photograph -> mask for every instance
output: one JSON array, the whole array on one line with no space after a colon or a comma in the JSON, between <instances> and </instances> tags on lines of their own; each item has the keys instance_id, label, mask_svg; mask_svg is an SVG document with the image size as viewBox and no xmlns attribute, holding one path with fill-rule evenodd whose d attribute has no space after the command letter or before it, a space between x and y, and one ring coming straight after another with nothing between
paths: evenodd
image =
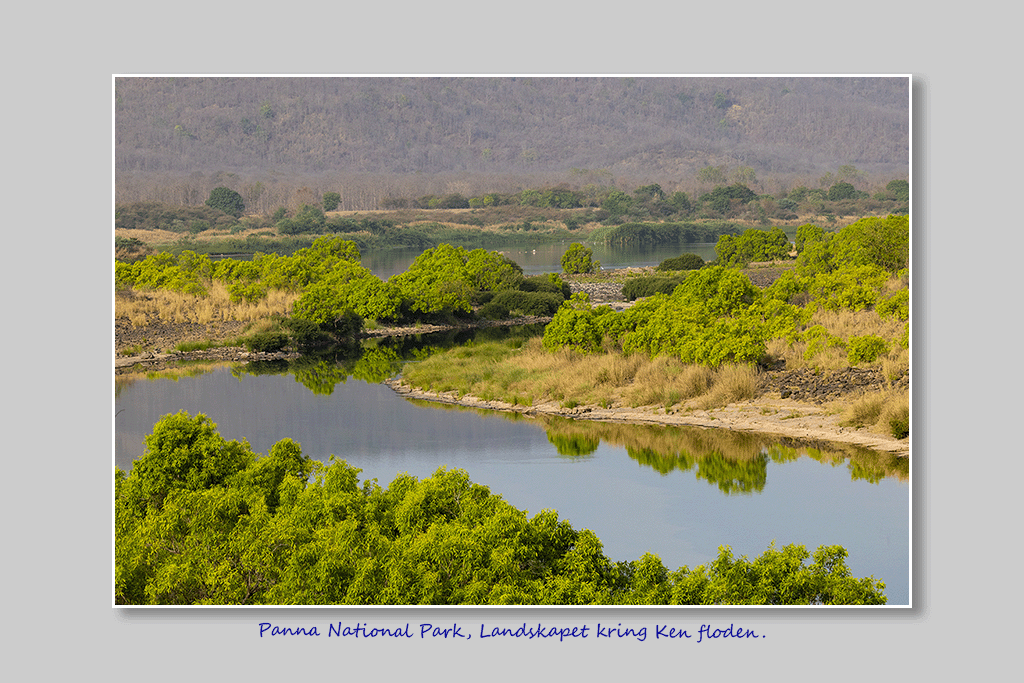
<instances>
[{"instance_id":1,"label":"photograph","mask_svg":"<svg viewBox=\"0 0 1024 683\"><path fill-rule=\"evenodd\" d=\"M786 608L840 606L844 613L910 611L914 604L911 367L912 213L912 78L909 74L657 75L178 75L140 73L111 75L113 444L111 607L393 606ZM264 635L423 638L419 624L330 622L313 635L265 620L251 626ZM510 616L472 633L474 638L586 638ZM606 638L642 640L629 622L603 626ZM723 623L722 637L743 638L741 624ZM428 637L464 637L451 622Z\"/></svg>"}]
</instances>

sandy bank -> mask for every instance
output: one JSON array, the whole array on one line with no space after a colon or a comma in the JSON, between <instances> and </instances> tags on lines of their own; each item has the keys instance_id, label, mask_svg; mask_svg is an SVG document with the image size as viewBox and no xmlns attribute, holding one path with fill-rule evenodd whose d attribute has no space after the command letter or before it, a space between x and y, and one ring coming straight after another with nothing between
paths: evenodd
<instances>
[{"instance_id":1,"label":"sandy bank","mask_svg":"<svg viewBox=\"0 0 1024 683\"><path fill-rule=\"evenodd\" d=\"M667 411L659 407L620 407L580 406L573 408L563 408L557 401L530 406L514 405L500 401L487 401L471 396L459 396L454 392L440 394L412 388L399 379L385 381L397 393L407 398L438 402L481 409L562 416L566 418L648 424L709 427L772 434L799 439L830 441L852 444L905 457L909 456L909 438L900 440L862 430L838 425L838 415L828 415L822 406L769 395L707 411L695 410L686 413Z\"/></svg>"}]
</instances>

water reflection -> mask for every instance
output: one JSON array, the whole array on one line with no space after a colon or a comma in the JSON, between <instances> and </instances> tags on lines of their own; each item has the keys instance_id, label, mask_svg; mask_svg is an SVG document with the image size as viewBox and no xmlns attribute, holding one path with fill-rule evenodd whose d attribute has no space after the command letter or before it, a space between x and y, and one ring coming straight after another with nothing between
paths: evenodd
<instances>
[{"instance_id":1,"label":"water reflection","mask_svg":"<svg viewBox=\"0 0 1024 683\"><path fill-rule=\"evenodd\" d=\"M805 456L820 463L835 466L846 465L852 481L862 480L875 484L886 478L907 482L909 475L909 459L852 445L842 444L815 445L777 436L702 427L644 425L572 419L542 415L531 421L545 430L548 440L564 456L585 456L595 452L601 442L623 448L631 459L664 475L677 471L687 472L696 469L695 476L717 487L727 495L746 495L764 491L769 463L784 464ZM416 400L418 406L469 411L492 415L494 411ZM514 419L523 419L520 413L496 413Z\"/></svg>"}]
</instances>

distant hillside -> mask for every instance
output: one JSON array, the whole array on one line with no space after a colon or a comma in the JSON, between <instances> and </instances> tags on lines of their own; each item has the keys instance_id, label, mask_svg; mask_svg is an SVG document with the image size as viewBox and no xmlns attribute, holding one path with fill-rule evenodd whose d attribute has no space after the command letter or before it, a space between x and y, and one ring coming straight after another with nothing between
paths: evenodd
<instances>
[{"instance_id":1,"label":"distant hillside","mask_svg":"<svg viewBox=\"0 0 1024 683\"><path fill-rule=\"evenodd\" d=\"M642 182L694 184L698 170L710 165L731 171L743 167L763 179L775 176L820 175L847 164L880 178L906 177L909 165L909 83L907 78L480 78L118 78L115 84L115 167L118 185L152 175L171 177L220 171L248 178L294 176L324 177L333 174L505 176L551 174L580 177L580 183L619 176Z\"/></svg>"}]
</instances>

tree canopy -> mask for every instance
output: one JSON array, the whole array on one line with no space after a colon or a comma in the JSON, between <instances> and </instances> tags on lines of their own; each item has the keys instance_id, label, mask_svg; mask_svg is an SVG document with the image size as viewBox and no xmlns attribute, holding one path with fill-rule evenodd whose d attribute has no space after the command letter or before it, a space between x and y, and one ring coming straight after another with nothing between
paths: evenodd
<instances>
[{"instance_id":1,"label":"tree canopy","mask_svg":"<svg viewBox=\"0 0 1024 683\"><path fill-rule=\"evenodd\" d=\"M823 546L812 554L802 546L770 547L754 561L734 557L728 546L708 565L669 571L653 553L634 561L614 562L605 555L599 538L590 530L577 530L549 509L530 517L469 478L465 471L441 468L425 480L401 474L386 488L358 478L359 470L334 457L327 463L312 461L290 438L277 442L266 456L254 455L246 442L223 440L207 416L182 413L163 417L147 440L147 449L128 475L115 468L115 603L120 604L484 604L885 604L884 583L871 578L854 579L845 563L846 551L838 546Z\"/></svg>"},{"instance_id":2,"label":"tree canopy","mask_svg":"<svg viewBox=\"0 0 1024 683\"><path fill-rule=\"evenodd\" d=\"M206 201L206 205L219 210L231 216L240 217L245 209L244 201L241 195L237 192L226 187L217 187L212 190L209 197Z\"/></svg>"}]
</instances>

